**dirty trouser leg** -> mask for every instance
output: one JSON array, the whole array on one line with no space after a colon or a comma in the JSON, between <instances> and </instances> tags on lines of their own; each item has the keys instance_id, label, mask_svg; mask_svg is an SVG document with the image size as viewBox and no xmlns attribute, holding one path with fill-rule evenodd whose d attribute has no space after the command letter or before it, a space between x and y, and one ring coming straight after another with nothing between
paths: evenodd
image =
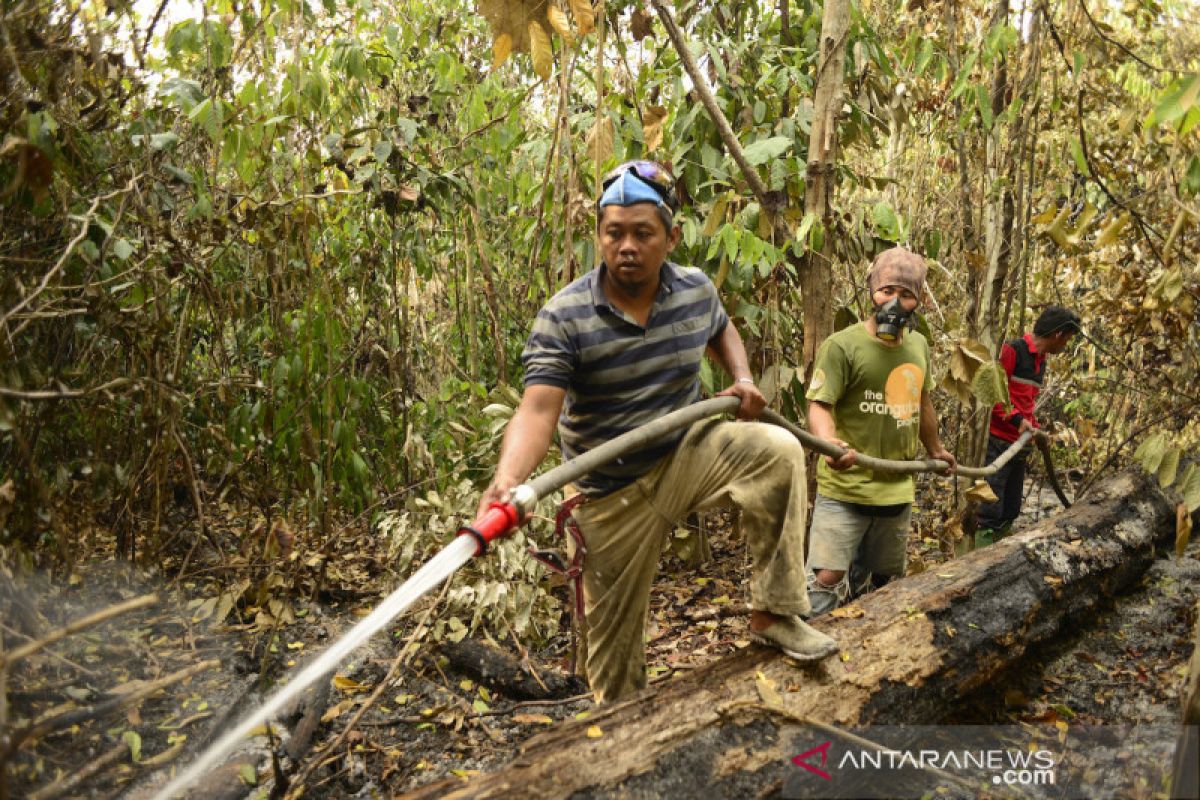
<instances>
[{"instance_id":1,"label":"dirty trouser leg","mask_svg":"<svg viewBox=\"0 0 1200 800\"><path fill-rule=\"evenodd\" d=\"M751 582L752 606L782 614L805 613L808 609L803 560L805 497L803 452L794 437L773 425L711 421L695 424L672 454L632 485L581 506L574 512L588 547L584 579L588 634L587 676L599 702L611 701L645 686L644 629L650 588L665 539L675 521L690 511L733 504L743 510L740 528L746 533L755 573Z\"/></svg>"},{"instance_id":2,"label":"dirty trouser leg","mask_svg":"<svg viewBox=\"0 0 1200 800\"><path fill-rule=\"evenodd\" d=\"M645 487L639 481L601 498L584 503L573 512L588 548L583 574L587 633L586 676L598 702L610 702L645 687L646 681L644 637L650 589L670 524L653 510L647 500ZM662 463L641 480L654 481L666 464Z\"/></svg>"},{"instance_id":3,"label":"dirty trouser leg","mask_svg":"<svg viewBox=\"0 0 1200 800\"><path fill-rule=\"evenodd\" d=\"M803 553L807 494L803 451L798 441L787 431L769 424L711 420L695 424L666 462L666 468L654 488L651 502L662 516L674 521L690 511L721 507L740 508L739 531L745 535L752 562L750 586L752 607L782 615L805 614L809 610Z\"/></svg>"}]
</instances>

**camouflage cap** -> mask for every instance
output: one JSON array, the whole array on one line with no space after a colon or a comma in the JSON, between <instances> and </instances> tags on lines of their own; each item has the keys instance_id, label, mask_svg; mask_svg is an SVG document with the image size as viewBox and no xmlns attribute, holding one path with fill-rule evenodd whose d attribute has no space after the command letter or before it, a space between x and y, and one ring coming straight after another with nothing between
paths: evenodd
<instances>
[{"instance_id":1,"label":"camouflage cap","mask_svg":"<svg viewBox=\"0 0 1200 800\"><path fill-rule=\"evenodd\" d=\"M895 247L882 252L874 259L867 277L868 287L872 292L886 286L894 286L907 289L918 297L922 296L927 270L925 260L920 256L902 247Z\"/></svg>"}]
</instances>

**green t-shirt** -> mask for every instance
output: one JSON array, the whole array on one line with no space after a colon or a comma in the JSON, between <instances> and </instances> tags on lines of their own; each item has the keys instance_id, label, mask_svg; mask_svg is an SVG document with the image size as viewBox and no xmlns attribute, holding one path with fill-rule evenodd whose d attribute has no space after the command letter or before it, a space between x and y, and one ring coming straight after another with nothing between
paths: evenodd
<instances>
[{"instance_id":1,"label":"green t-shirt","mask_svg":"<svg viewBox=\"0 0 1200 800\"><path fill-rule=\"evenodd\" d=\"M886 459L911 460L918 454L921 392L933 388L928 341L917 331L906 331L899 345L891 347L872 335L861 321L830 336L819 349L807 398L831 405L837 436L861 453ZM833 499L875 506L913 502L915 483L911 474L879 473L857 466L841 471L831 470L822 456L818 461L817 483L820 493Z\"/></svg>"}]
</instances>

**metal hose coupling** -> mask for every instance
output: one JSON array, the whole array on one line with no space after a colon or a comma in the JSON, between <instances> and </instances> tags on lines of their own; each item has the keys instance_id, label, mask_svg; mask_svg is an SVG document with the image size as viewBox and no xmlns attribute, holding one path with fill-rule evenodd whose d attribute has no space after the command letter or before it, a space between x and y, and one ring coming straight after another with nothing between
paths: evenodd
<instances>
[{"instance_id":1,"label":"metal hose coupling","mask_svg":"<svg viewBox=\"0 0 1200 800\"><path fill-rule=\"evenodd\" d=\"M471 536L477 541L476 557L486 553L488 543L509 533L519 525L536 504L537 500L536 491L526 483L511 489L509 502L493 502L483 514L470 525L464 525L456 532L460 535L466 534Z\"/></svg>"},{"instance_id":2,"label":"metal hose coupling","mask_svg":"<svg viewBox=\"0 0 1200 800\"><path fill-rule=\"evenodd\" d=\"M510 492L510 502L516 507L520 517L523 518L533 511L537 503L538 499L536 492L531 485L526 483L514 487Z\"/></svg>"}]
</instances>

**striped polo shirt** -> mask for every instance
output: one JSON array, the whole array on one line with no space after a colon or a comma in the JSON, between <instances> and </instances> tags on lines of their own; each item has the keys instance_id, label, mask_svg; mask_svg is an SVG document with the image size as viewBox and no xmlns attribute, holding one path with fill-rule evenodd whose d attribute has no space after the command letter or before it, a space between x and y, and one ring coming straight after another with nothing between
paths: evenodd
<instances>
[{"instance_id":1,"label":"striped polo shirt","mask_svg":"<svg viewBox=\"0 0 1200 800\"><path fill-rule=\"evenodd\" d=\"M722 333L729 320L713 284L701 270L665 262L661 269L659 289L645 328L607 300L602 287L603 264L562 289L539 311L522 357L525 370L525 386L550 385L567 391L558 427L563 459L573 458L627 432L700 399L699 370L707 343ZM682 429L602 467L576 482L580 490L593 497L612 492L651 470L657 461L672 451L684 434Z\"/></svg>"}]
</instances>

